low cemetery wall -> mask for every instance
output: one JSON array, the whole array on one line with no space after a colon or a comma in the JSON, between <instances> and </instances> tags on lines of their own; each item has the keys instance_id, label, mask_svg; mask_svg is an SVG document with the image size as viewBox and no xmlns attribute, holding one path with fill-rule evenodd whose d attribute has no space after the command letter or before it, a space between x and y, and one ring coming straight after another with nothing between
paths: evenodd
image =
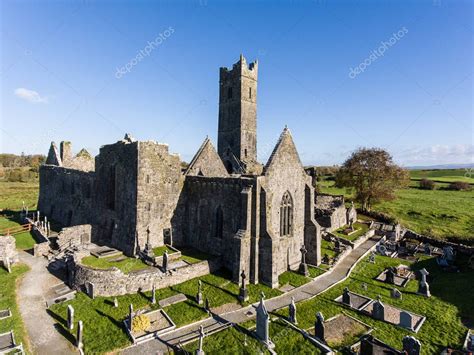
<instances>
[{"instance_id":1,"label":"low cemetery wall","mask_svg":"<svg viewBox=\"0 0 474 355\"><path fill-rule=\"evenodd\" d=\"M91 242L92 225L88 224L78 225L70 227L66 227L61 230L57 236L57 243L60 250L68 247L75 246L79 246L83 244L87 244Z\"/></svg>"},{"instance_id":2,"label":"low cemetery wall","mask_svg":"<svg viewBox=\"0 0 474 355\"><path fill-rule=\"evenodd\" d=\"M92 283L93 293L94 296L115 296L151 290L154 284L157 289L163 288L175 285L197 277L203 276L216 271L221 267L221 259L214 259L204 261L177 269L168 273L164 273L156 268L152 268L126 274L114 267L106 270L89 267L76 262L71 286L79 291L83 287L87 289Z\"/></svg>"},{"instance_id":3,"label":"low cemetery wall","mask_svg":"<svg viewBox=\"0 0 474 355\"><path fill-rule=\"evenodd\" d=\"M45 256L49 253L50 249L50 245L49 241L45 241L47 242L36 243L34 246L33 251L33 255L36 256Z\"/></svg>"},{"instance_id":4,"label":"low cemetery wall","mask_svg":"<svg viewBox=\"0 0 474 355\"><path fill-rule=\"evenodd\" d=\"M474 247L461 244L454 243L446 241L442 241L434 238L422 235L410 230L406 230L404 237L414 239L424 243L428 243L431 245L439 247L450 246L459 252L463 254L472 255L474 254Z\"/></svg>"}]
</instances>

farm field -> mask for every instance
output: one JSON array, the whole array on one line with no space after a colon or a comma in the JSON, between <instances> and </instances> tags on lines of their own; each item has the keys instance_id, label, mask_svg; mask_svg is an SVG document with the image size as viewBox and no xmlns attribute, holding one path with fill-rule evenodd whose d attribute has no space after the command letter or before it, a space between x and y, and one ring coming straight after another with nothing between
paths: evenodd
<instances>
[{"instance_id":1,"label":"farm field","mask_svg":"<svg viewBox=\"0 0 474 355\"><path fill-rule=\"evenodd\" d=\"M374 205L373 210L384 213L399 221L402 225L419 233L429 235L437 238L460 241L470 245L474 244L474 188L469 191L455 191L447 190L448 182L459 181L459 178L464 177L465 171L461 169L444 173L440 171L414 171L410 172L412 179L409 188L396 191L397 200L387 201ZM334 187L334 181L327 178L320 182L321 191L325 193L345 195L346 199L352 199L354 194L344 189ZM434 175L447 181L436 184L436 190L423 190L418 188L418 180L426 176L435 179Z\"/></svg>"},{"instance_id":2,"label":"farm field","mask_svg":"<svg viewBox=\"0 0 474 355\"><path fill-rule=\"evenodd\" d=\"M469 183L474 185L474 169L448 169L444 170L410 170L410 176L412 180L430 179L436 182L448 182L461 181Z\"/></svg>"}]
</instances>

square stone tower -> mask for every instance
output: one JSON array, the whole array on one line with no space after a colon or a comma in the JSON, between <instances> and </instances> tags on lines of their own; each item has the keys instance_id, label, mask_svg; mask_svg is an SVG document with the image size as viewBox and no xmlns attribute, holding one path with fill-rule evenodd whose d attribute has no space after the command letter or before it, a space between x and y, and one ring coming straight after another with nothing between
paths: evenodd
<instances>
[{"instance_id":1,"label":"square stone tower","mask_svg":"<svg viewBox=\"0 0 474 355\"><path fill-rule=\"evenodd\" d=\"M222 159L228 171L232 173L248 173L250 167L256 163L257 159L257 137L256 133L257 127L257 89L258 63L256 61L247 65L246 59L241 55L239 61L233 65L231 70L225 67L220 69L219 112L218 143L218 153Z\"/></svg>"}]
</instances>

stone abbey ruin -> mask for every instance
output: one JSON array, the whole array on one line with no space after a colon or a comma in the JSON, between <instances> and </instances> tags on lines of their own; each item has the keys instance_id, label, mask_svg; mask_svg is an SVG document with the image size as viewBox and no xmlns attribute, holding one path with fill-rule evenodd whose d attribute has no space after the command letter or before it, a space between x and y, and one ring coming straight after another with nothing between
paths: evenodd
<instances>
[{"instance_id":1,"label":"stone abbey ruin","mask_svg":"<svg viewBox=\"0 0 474 355\"><path fill-rule=\"evenodd\" d=\"M68 264L69 282L76 287L94 283L101 293L106 295L136 291L136 287L149 291L154 283L161 287L174 282L166 272L157 268L152 272L120 281L104 272L80 267L77 259L86 252L82 246L91 245L114 248L129 256L147 259L152 249L166 245L178 249L185 247L192 248L216 257L211 267L223 267L231 272L234 281L239 281L241 272L245 270L249 282L278 287L278 276L289 269L297 270L301 261L301 246L305 246L307 263L317 265L321 262L321 229L334 230L355 219L355 208L345 209L343 197L315 196L312 177L307 174L301 162L290 131L285 127L267 162L263 164L257 161L257 94L258 62L248 64L243 56L231 69L220 68L218 143L216 149L207 137L190 163L184 168L179 156L169 152L167 145L153 141L137 141L128 134L118 142L102 146L94 160L85 149L73 157L70 142L61 142L59 149L52 142L46 162L40 169L40 192L38 208L44 216L61 224L64 228L56 243L56 248L74 250L74 256ZM179 279L197 277L200 271L193 270ZM125 286L121 290L112 289L121 283Z\"/></svg>"}]
</instances>

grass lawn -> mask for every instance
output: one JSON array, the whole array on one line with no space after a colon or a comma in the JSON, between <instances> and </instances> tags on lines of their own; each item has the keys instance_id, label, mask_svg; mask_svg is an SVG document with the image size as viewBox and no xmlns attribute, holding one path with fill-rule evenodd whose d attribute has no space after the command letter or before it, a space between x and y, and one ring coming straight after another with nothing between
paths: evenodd
<instances>
[{"instance_id":1,"label":"grass lawn","mask_svg":"<svg viewBox=\"0 0 474 355\"><path fill-rule=\"evenodd\" d=\"M279 282L280 286L282 286L288 284L293 285L291 286L297 287L301 286L311 281L311 278L305 276L298 273L294 271L286 271L279 276Z\"/></svg>"},{"instance_id":2,"label":"grass lawn","mask_svg":"<svg viewBox=\"0 0 474 355\"><path fill-rule=\"evenodd\" d=\"M297 318L300 326L306 330L314 326L316 312L321 311L327 319L343 311L358 319L374 327L373 335L378 338L397 348L401 349L403 336L413 334L408 331L371 318L341 306L333 301L337 296L341 295L344 287L348 287L351 291L375 298L379 295L383 296L381 301L428 317L416 336L422 343L422 354L429 354L439 353L445 346L460 347L462 343L467 330L461 322L461 317L472 320L474 316L474 306L468 295L472 295L474 291L474 271L463 268L461 273L455 274L442 272L437 266L434 259L424 260L414 265L414 268L426 267L433 278L430 287L432 294L432 298L425 298L416 294L417 288L417 281L410 281L406 288L401 289L403 300L397 300L390 297L390 287L383 283L372 279L386 267L398 265L407 261L376 256L376 264L368 263L365 259L358 264L349 279L311 300L305 301L297 304ZM275 312L284 316L288 316L288 307ZM366 292L362 287L363 282L369 286Z\"/></svg>"},{"instance_id":3,"label":"grass lawn","mask_svg":"<svg viewBox=\"0 0 474 355\"><path fill-rule=\"evenodd\" d=\"M350 234L351 235L347 235L343 233L344 229L348 228L348 226L345 226L333 232L333 234L337 235L337 236L353 242L368 231L369 227L367 224L363 223L356 222L353 224L355 232Z\"/></svg>"},{"instance_id":4,"label":"grass lawn","mask_svg":"<svg viewBox=\"0 0 474 355\"><path fill-rule=\"evenodd\" d=\"M410 170L410 176L412 180L416 180L427 179L437 182L449 182L460 181L469 183L474 185L474 170L469 171L465 169L445 169L441 170Z\"/></svg>"},{"instance_id":5,"label":"grass lawn","mask_svg":"<svg viewBox=\"0 0 474 355\"><path fill-rule=\"evenodd\" d=\"M442 239L450 239L468 244L474 244L474 189L470 191L452 191L440 189L434 190L422 190L417 187L418 182L412 182L409 188L396 191L396 200L379 203L373 206L373 210L385 213L398 220L402 225L419 233ZM335 188L333 181L324 180L320 182L322 192L334 194L345 194L346 198L352 198L354 194L342 189ZM441 187L442 184L437 184Z\"/></svg>"},{"instance_id":6,"label":"grass lawn","mask_svg":"<svg viewBox=\"0 0 474 355\"><path fill-rule=\"evenodd\" d=\"M113 256L102 258L98 258L94 256L90 255L83 258L81 261L82 264L99 269L109 269L113 267L119 268L122 272L127 273L134 271L145 269L150 267L141 260L142 259L128 257L121 261L112 261L120 256Z\"/></svg>"},{"instance_id":7,"label":"grass lawn","mask_svg":"<svg viewBox=\"0 0 474 355\"><path fill-rule=\"evenodd\" d=\"M22 343L25 350L28 351L28 348L26 332L16 301L16 283L21 276L28 271L28 266L21 264L17 264L12 267L12 273L10 274L2 267L0 270L0 309L10 309L12 313L12 317L0 320L0 333L4 333L13 330L16 342L18 344Z\"/></svg>"},{"instance_id":8,"label":"grass lawn","mask_svg":"<svg viewBox=\"0 0 474 355\"><path fill-rule=\"evenodd\" d=\"M212 258L212 256L210 255L195 249L189 248L182 248L184 249L180 249L182 255L180 259L185 261L191 264L193 264Z\"/></svg>"},{"instance_id":9,"label":"grass lawn","mask_svg":"<svg viewBox=\"0 0 474 355\"><path fill-rule=\"evenodd\" d=\"M172 254L176 252L175 251L167 246L165 244L164 246L153 248L153 252L155 256L162 256L167 250L168 254Z\"/></svg>"},{"instance_id":10,"label":"grass lawn","mask_svg":"<svg viewBox=\"0 0 474 355\"><path fill-rule=\"evenodd\" d=\"M326 253L330 258L333 258L337 256L338 254L334 249L333 251L334 246L333 243L323 239L321 241L321 255L323 258Z\"/></svg>"}]
</instances>

